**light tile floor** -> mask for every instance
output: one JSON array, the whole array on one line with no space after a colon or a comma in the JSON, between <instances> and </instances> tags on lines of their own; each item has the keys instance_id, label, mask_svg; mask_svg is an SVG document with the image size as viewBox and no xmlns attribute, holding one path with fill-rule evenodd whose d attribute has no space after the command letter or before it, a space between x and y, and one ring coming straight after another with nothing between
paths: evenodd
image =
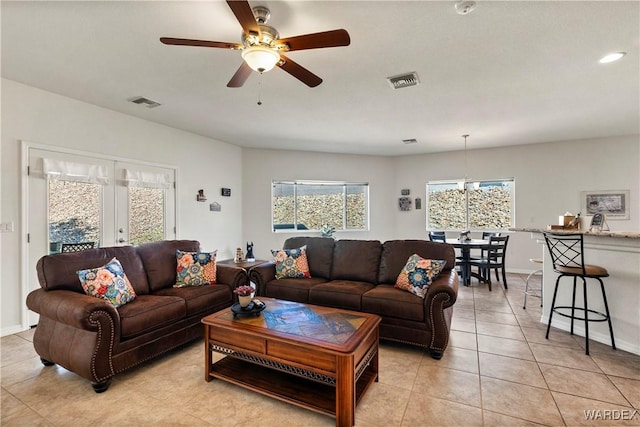
<instances>
[{"instance_id":1,"label":"light tile floor","mask_svg":"<svg viewBox=\"0 0 640 427\"><path fill-rule=\"evenodd\" d=\"M590 356L583 354L584 339L554 329L549 340L544 339L545 325L539 323L540 314L539 299L530 297L526 311L522 309L524 275L508 274L509 289L505 291L497 284L490 293L485 285L473 283L471 287L461 287L454 311L450 345L441 360L434 360L418 348L383 342L380 349L380 379L365 395L356 410L356 426L429 426L640 425L640 357L593 342ZM32 347L32 331L1 338L1 426L185 425L190 426L335 426L332 418L295 407L221 381L204 382L204 344L199 341L116 377L107 393L95 394L88 382L62 368L42 366ZM588 420L584 411L591 411L598 419Z\"/></svg>"}]
</instances>

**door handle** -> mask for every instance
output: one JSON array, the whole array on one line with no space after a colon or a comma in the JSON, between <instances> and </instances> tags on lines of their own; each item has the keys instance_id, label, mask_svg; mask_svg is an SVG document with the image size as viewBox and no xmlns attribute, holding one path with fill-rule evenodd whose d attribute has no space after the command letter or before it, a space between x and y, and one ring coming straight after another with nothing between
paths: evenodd
<instances>
[{"instance_id":1,"label":"door handle","mask_svg":"<svg viewBox=\"0 0 640 427\"><path fill-rule=\"evenodd\" d=\"M119 238L118 241L118 243L126 243L126 240L123 238Z\"/></svg>"}]
</instances>

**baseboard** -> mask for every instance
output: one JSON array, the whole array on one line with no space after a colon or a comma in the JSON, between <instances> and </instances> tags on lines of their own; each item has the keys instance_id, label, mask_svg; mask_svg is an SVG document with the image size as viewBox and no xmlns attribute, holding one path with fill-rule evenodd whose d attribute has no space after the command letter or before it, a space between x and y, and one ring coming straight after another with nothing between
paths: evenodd
<instances>
[{"instance_id":1,"label":"baseboard","mask_svg":"<svg viewBox=\"0 0 640 427\"><path fill-rule=\"evenodd\" d=\"M20 332L24 332L25 330L22 325L12 325L14 326L5 327L0 330L0 337L2 337L18 333Z\"/></svg>"}]
</instances>

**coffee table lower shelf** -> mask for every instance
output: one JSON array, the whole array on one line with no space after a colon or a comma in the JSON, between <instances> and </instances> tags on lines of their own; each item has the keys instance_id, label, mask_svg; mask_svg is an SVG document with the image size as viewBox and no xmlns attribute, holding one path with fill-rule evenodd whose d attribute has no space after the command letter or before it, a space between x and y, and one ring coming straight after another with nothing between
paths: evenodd
<instances>
[{"instance_id":1,"label":"coffee table lower shelf","mask_svg":"<svg viewBox=\"0 0 640 427\"><path fill-rule=\"evenodd\" d=\"M304 408L335 417L336 413L336 388L332 386L248 362L228 356L212 364L209 376L213 378L218 378L251 390L286 402ZM377 379L377 373L372 369L365 369L356 383L355 397L357 404L368 388Z\"/></svg>"}]
</instances>

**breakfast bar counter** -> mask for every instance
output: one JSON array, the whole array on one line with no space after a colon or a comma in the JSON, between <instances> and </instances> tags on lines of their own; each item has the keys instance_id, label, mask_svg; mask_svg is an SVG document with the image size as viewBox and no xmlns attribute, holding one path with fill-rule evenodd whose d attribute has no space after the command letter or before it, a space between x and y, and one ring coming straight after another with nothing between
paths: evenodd
<instances>
[{"instance_id":1,"label":"breakfast bar counter","mask_svg":"<svg viewBox=\"0 0 640 427\"><path fill-rule=\"evenodd\" d=\"M545 243L543 233L566 234L580 233L584 235L584 255L585 263L599 265L607 269L610 277L603 278L612 319L617 348L636 354L640 354L640 232L614 231L592 231L587 229L567 230L549 230L545 228L511 228L510 231L531 233L531 238L541 244L543 257L543 286L544 290L543 311L541 322L547 323L556 279L558 275L554 271ZM589 335L591 339L610 346L610 340L606 322L591 324ZM558 316L554 316L552 326L565 330L570 330L569 320ZM598 297L599 292L589 292L590 301L589 306L593 304L598 311L604 307L602 299ZM571 301L571 286L561 286L558 292L558 300ZM576 321L574 332L584 337L584 322ZM596 286L598 282L588 279L588 286ZM577 301L582 301L581 291L576 297Z\"/></svg>"}]
</instances>

